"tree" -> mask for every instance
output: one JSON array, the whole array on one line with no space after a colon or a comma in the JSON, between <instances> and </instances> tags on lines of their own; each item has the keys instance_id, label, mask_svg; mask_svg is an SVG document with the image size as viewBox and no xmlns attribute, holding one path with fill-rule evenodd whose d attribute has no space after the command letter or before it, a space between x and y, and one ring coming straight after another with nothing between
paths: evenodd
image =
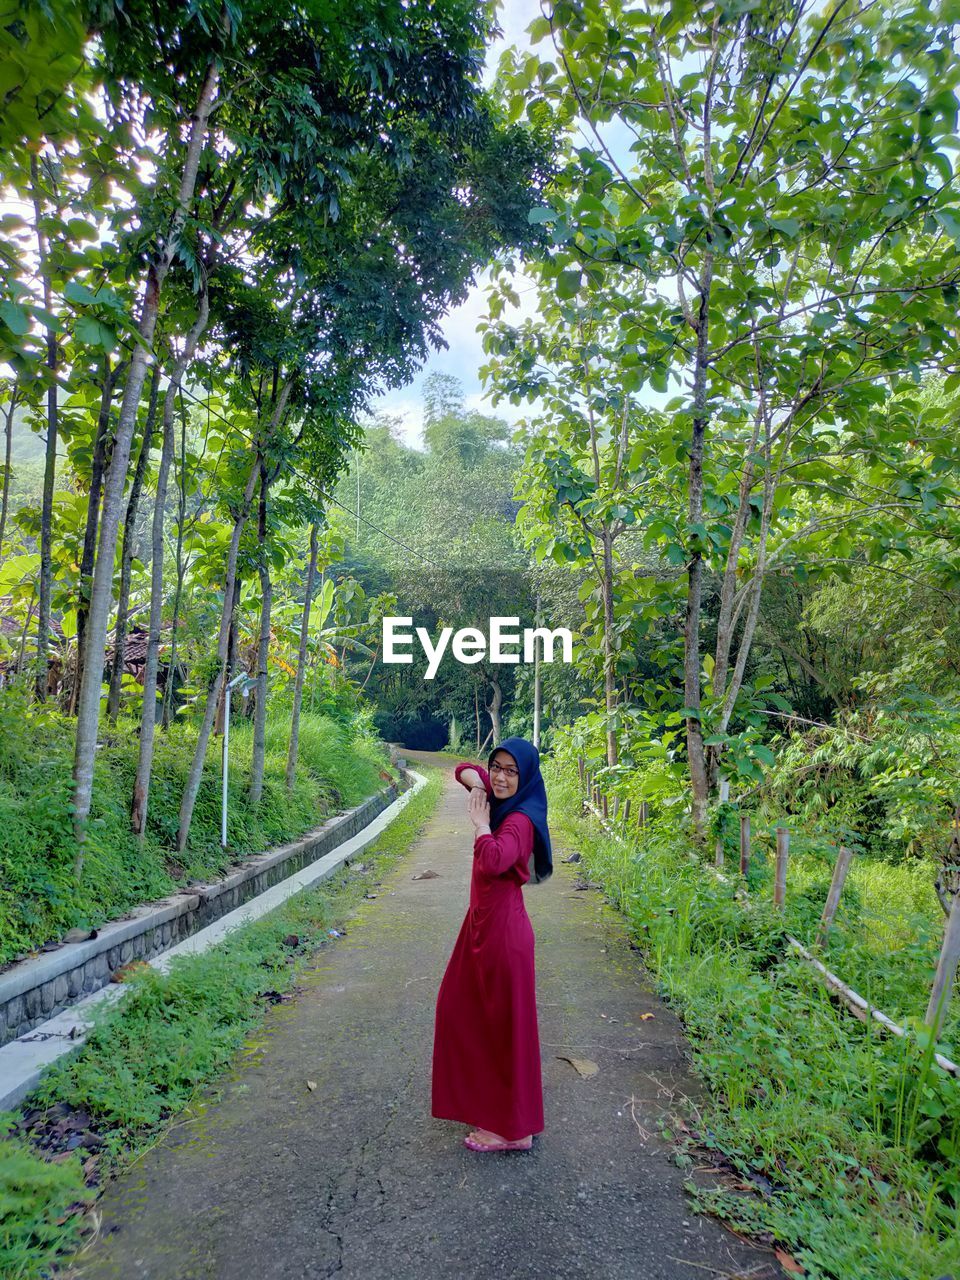
<instances>
[{"instance_id":1,"label":"tree","mask_svg":"<svg viewBox=\"0 0 960 1280\"><path fill-rule=\"evenodd\" d=\"M488 19L481 7L466 13L461 4L362 6L337 25L302 7L261 3L239 7L206 1L187 10L159 10L144 2L98 8L96 67L115 118L147 129L159 140L151 177L141 185L123 246L141 272L142 298L106 480L88 618L89 654L81 687L75 760L75 825L81 837L88 810L115 548L134 427L149 352L155 345L171 270L190 272L198 296L214 272L213 254L235 267L261 260L275 285L287 265L282 294L294 308L308 295L318 307L316 355L294 373L306 385L327 387L321 414L331 426L355 407L361 367L378 358L384 379L401 379L438 333L437 320L452 300L461 297L474 269L502 244L530 238L527 189L542 155L527 129L504 125L476 85ZM320 369L342 350L342 368ZM370 293L371 275L388 294ZM328 270L315 274L324 252ZM503 163L515 181L502 182Z\"/></svg>"},{"instance_id":2,"label":"tree","mask_svg":"<svg viewBox=\"0 0 960 1280\"><path fill-rule=\"evenodd\" d=\"M862 10L845 0L818 11L812 4L750 8L724 3L698 7L662 3L625 13L602 4L586 10L561 0L530 28L535 39L551 38L556 58L517 58L504 76L514 115L551 116L561 128L587 130L593 145L572 149L549 206L530 215L551 229L555 246L542 270L573 333L583 322L604 332L604 364L625 391L667 393L671 380L681 391L666 407L674 438L673 455L685 464L684 514L661 540L685 565L683 709L695 826L704 832L708 799L745 677L775 530L793 483L827 484L891 393L956 360L955 307L960 271L949 146L956 123L959 61L949 37L953 12L902 2ZM702 636L704 575L715 566L721 581L712 681L713 724L705 726ZM518 350L514 328L498 324L489 336L490 350L513 363L513 394L534 394L538 385L529 351Z\"/></svg>"}]
</instances>

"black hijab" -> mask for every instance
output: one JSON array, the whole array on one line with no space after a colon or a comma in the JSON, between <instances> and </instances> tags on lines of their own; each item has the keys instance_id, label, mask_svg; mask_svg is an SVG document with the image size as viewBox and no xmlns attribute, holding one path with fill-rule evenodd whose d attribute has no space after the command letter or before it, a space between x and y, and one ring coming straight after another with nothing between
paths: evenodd
<instances>
[{"instance_id":1,"label":"black hijab","mask_svg":"<svg viewBox=\"0 0 960 1280\"><path fill-rule=\"evenodd\" d=\"M534 883L542 882L552 874L552 849L547 823L547 799L545 785L540 770L540 757L537 748L527 740L511 736L498 745L488 756L488 767L498 751L504 751L513 757L519 772L517 792L502 800L492 796L490 801L491 819L491 830L495 831L510 813L523 812L529 817L535 829L532 875Z\"/></svg>"}]
</instances>

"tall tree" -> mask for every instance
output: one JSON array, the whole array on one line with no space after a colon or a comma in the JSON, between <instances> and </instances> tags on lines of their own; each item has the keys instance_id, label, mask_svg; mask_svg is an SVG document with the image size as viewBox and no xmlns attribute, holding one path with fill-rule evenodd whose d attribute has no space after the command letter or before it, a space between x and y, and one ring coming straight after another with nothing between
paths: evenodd
<instances>
[{"instance_id":1,"label":"tall tree","mask_svg":"<svg viewBox=\"0 0 960 1280\"><path fill-rule=\"evenodd\" d=\"M98 5L96 64L112 113L158 138L153 175L142 184L125 243L141 273L139 313L106 482L88 619L89 645L79 705L75 762L75 827L81 839L89 810L106 630L110 612L114 556L136 412L172 266L181 260L199 292L203 270L200 242L216 240L220 255L247 266L258 257L290 264L285 297L297 292L324 250L338 245L329 229L342 220L362 266L345 281L335 255L321 289L307 289L326 317L318 327L332 340L338 311L350 316L343 348L348 362L379 357L384 379L403 378L413 355L438 336L437 321L446 305L462 295L473 269L503 245L530 237L525 225L529 183L542 155L524 128L505 126L481 96L477 76L490 18L483 6L447 0L442 4L360 4L331 24L326 13L289 3L226 4L205 0L182 11L136 2ZM379 275L381 287L397 286L390 298L362 293L386 248L388 271ZM321 408L327 422L340 421L351 396ZM321 341L312 364L333 360L337 347ZM294 375L312 386L322 370L303 367ZM325 372L325 386L346 386L343 373ZM393 315L388 333L378 328L385 309ZM383 213L392 200L395 210L385 231ZM181 832L190 825L187 802Z\"/></svg>"},{"instance_id":2,"label":"tall tree","mask_svg":"<svg viewBox=\"0 0 960 1280\"><path fill-rule=\"evenodd\" d=\"M829 482L838 437L850 451L891 392L957 359L953 316L960 277L960 225L954 211L952 147L960 73L951 8L893 1L864 10L849 0L745 7L727 0L703 6L660 2L627 13L605 2L587 9L559 0L530 28L535 39L551 39L555 58L518 60L505 73L515 115L551 116L571 133L584 129L591 142L573 149L550 206L531 215L552 230L555 247L542 269L574 333L584 319L604 332L603 360L612 376L663 395L672 381L680 394L665 407L685 470L683 507L657 536L685 565L683 704L694 823L703 834L711 785L743 684L771 549L789 482ZM702 629L705 572L716 567L723 577L709 708L705 703ZM536 393L533 347L518 350L509 326L499 325L489 347L507 357L513 391Z\"/></svg>"}]
</instances>

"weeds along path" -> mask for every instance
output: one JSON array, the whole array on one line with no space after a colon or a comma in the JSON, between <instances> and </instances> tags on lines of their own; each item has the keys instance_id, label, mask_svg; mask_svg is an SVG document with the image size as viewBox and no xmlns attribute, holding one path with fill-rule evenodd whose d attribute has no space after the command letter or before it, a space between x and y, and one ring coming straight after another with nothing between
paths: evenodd
<instances>
[{"instance_id":1,"label":"weeds along path","mask_svg":"<svg viewBox=\"0 0 960 1280\"><path fill-rule=\"evenodd\" d=\"M365 1280L590 1277L594 1280L687 1280L748 1275L754 1280L772 1280L781 1270L765 1250L753 1248L689 1209L671 1150L658 1136L658 1123L697 1089L687 1070L680 1024L654 997L614 915L594 891L576 890L576 867L559 863L551 881L524 890L536 937L546 1128L531 1153L479 1155L462 1147L463 1128L430 1117L430 1068L435 997L467 903L472 833L450 758L409 752L448 770L441 804L406 858L396 865L335 946L318 953L298 999L271 1009L264 1028L214 1101L194 1110L103 1195L101 1234L71 1271L80 1280L264 1280L337 1276ZM595 1063L599 1071L584 1078L562 1055ZM413 880L423 869L437 877Z\"/></svg>"}]
</instances>

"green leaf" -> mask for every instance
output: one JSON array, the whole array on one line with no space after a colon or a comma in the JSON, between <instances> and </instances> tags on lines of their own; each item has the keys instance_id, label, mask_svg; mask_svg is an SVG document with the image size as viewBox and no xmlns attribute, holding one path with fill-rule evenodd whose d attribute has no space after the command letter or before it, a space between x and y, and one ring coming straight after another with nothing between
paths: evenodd
<instances>
[{"instance_id":1,"label":"green leaf","mask_svg":"<svg viewBox=\"0 0 960 1280\"><path fill-rule=\"evenodd\" d=\"M30 331L30 318L26 308L11 302L0 302L0 318L16 336L24 336Z\"/></svg>"},{"instance_id":2,"label":"green leaf","mask_svg":"<svg viewBox=\"0 0 960 1280\"><path fill-rule=\"evenodd\" d=\"M114 350L117 344L117 336L113 329L91 316L80 316L77 320L75 327L75 334L77 341L85 345L97 347L109 352Z\"/></svg>"},{"instance_id":3,"label":"green leaf","mask_svg":"<svg viewBox=\"0 0 960 1280\"><path fill-rule=\"evenodd\" d=\"M97 302L96 293L86 285L78 281L70 280L63 289L63 295L65 299L77 305L85 306Z\"/></svg>"},{"instance_id":4,"label":"green leaf","mask_svg":"<svg viewBox=\"0 0 960 1280\"><path fill-rule=\"evenodd\" d=\"M580 287L581 274L579 269L568 269L560 272L557 281L557 295L562 300L567 300L576 297Z\"/></svg>"},{"instance_id":5,"label":"green leaf","mask_svg":"<svg viewBox=\"0 0 960 1280\"><path fill-rule=\"evenodd\" d=\"M954 213L945 209L934 210L934 216L944 230L956 244L960 245L960 218Z\"/></svg>"}]
</instances>

